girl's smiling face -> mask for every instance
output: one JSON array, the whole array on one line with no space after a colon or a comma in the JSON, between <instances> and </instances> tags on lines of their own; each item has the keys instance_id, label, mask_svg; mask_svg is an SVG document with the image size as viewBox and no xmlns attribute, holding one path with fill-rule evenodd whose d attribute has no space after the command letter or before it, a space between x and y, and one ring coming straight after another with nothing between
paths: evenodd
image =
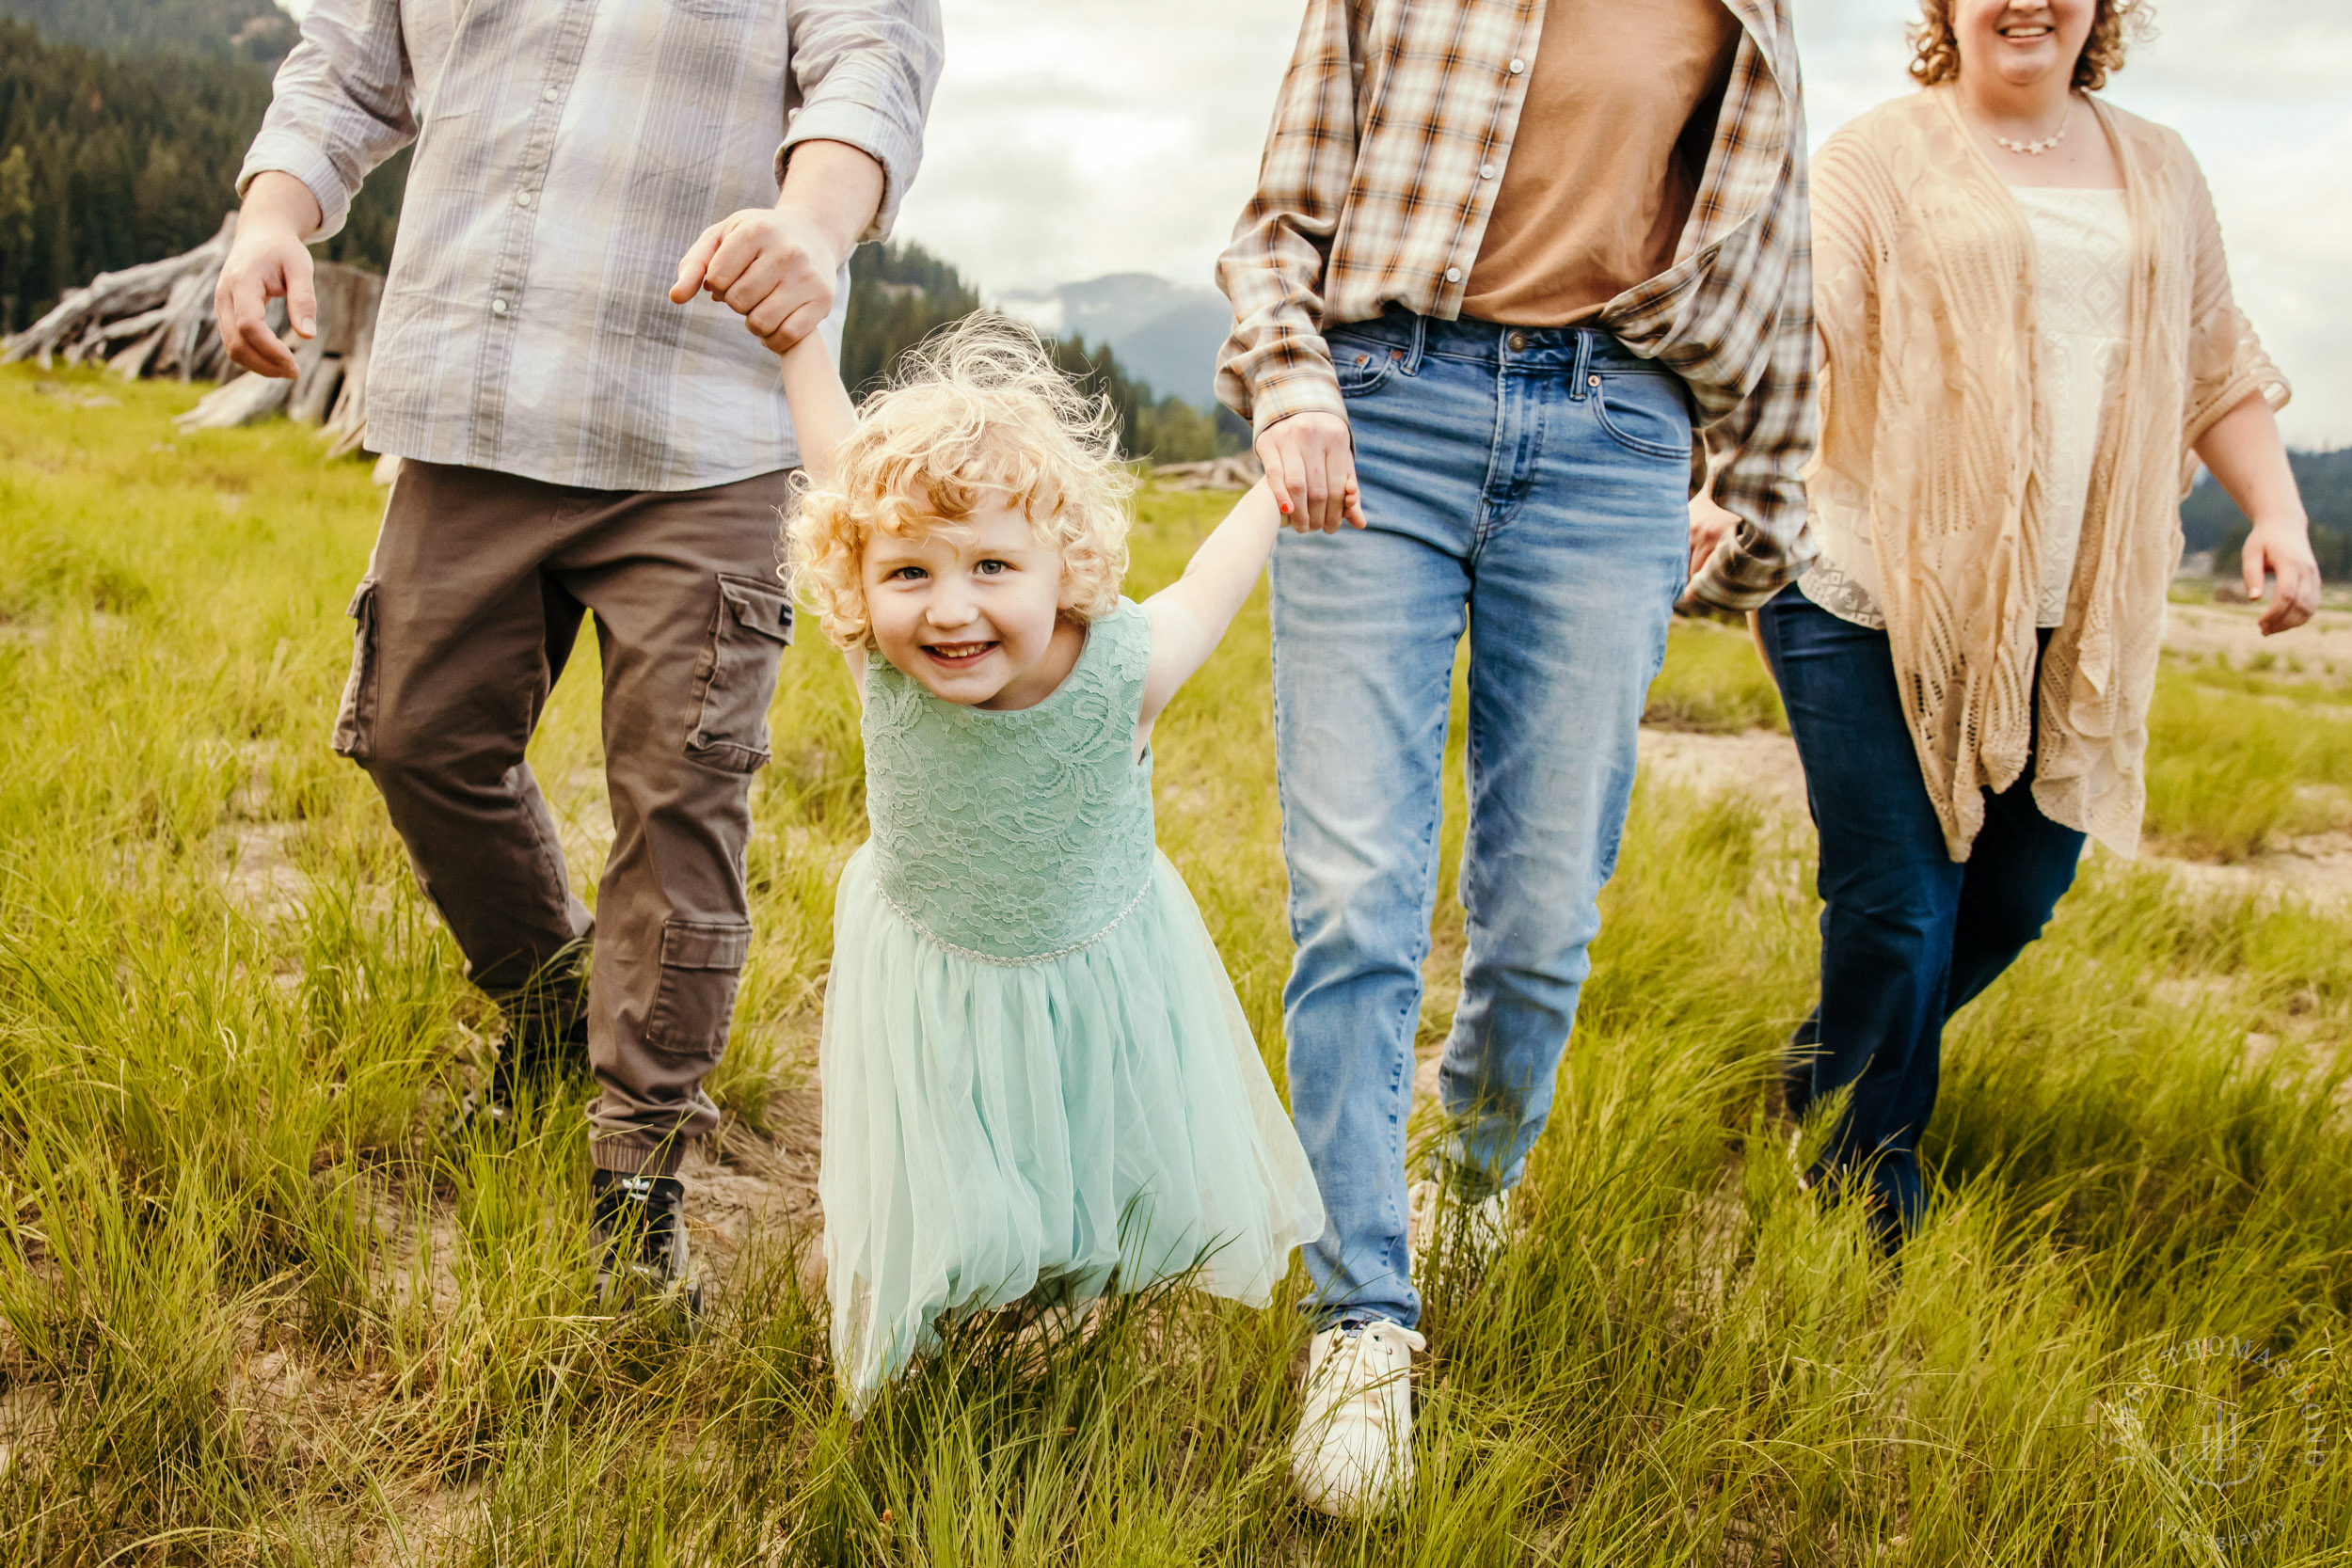
<instances>
[{"instance_id":1,"label":"girl's smiling face","mask_svg":"<svg viewBox=\"0 0 2352 1568\"><path fill-rule=\"evenodd\" d=\"M877 531L864 546L861 573L872 641L888 662L945 701L984 708L1023 709L1049 696L1068 673L1085 641L1084 630L1063 615L1069 601L1060 552L1039 542L1025 514L994 499L961 522L907 539Z\"/></svg>"}]
</instances>

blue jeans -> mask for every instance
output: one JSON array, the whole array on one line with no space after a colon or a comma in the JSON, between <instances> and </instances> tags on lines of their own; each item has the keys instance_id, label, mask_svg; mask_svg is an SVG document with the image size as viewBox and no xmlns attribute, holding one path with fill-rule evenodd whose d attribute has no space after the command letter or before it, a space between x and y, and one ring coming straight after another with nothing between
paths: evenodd
<instances>
[{"instance_id":1,"label":"blue jeans","mask_svg":"<svg viewBox=\"0 0 2352 1568\"><path fill-rule=\"evenodd\" d=\"M1406 1243L1406 1130L1438 858L1441 775L1456 647L1469 622L1468 826L1459 891L1468 919L1461 990L1438 1079L1454 1131L1445 1152L1475 1193L1515 1183L1548 1115L1630 794L1639 721L1685 573L1691 423L1683 383L1598 331L1446 323L1398 313L1326 333L1348 405L1369 531L1280 536L1271 568L1278 769L1296 957L1284 996L1292 1109L1330 1219L1308 1255L1319 1323L1419 1320Z\"/></svg>"},{"instance_id":2,"label":"blue jeans","mask_svg":"<svg viewBox=\"0 0 2352 1568\"><path fill-rule=\"evenodd\" d=\"M1965 863L1952 863L1905 723L1887 634L1834 617L1789 586L1762 609L1758 626L1804 768L1809 806L1819 832L1822 947L1820 1005L1794 1042L1804 1051L1787 1077L1790 1111L1801 1116L1813 1100L1851 1085L1852 1099L1817 1173L1834 1180L1866 1165L1880 1235L1889 1245L1916 1227L1925 1202L1915 1147L1931 1116L1939 1082L1941 1033L1948 1019L2001 974L2040 932L2076 874L2085 835L2047 819L2032 800L2032 762L2008 790L1985 793L1985 820Z\"/></svg>"}]
</instances>

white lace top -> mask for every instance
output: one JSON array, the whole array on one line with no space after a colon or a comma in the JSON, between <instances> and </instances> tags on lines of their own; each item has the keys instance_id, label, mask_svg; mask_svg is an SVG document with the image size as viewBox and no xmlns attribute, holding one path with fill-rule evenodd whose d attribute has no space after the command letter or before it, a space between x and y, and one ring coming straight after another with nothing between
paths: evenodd
<instances>
[{"instance_id":1,"label":"white lace top","mask_svg":"<svg viewBox=\"0 0 2352 1568\"><path fill-rule=\"evenodd\" d=\"M2123 193L2119 189L2011 187L2035 239L2037 325L2035 390L2048 415L2047 444L2036 467L2045 503L2037 626L2056 626L2063 623L2094 461L2109 412L2120 395L2126 353L2131 242ZM1801 591L1818 606L1851 623L1883 628L1868 549L1834 559L1827 546L1830 538L1867 544L1869 538L1867 499L1834 483L1817 483L1810 494L1815 509L1835 511L1839 528L1820 530L1823 552L1800 581Z\"/></svg>"}]
</instances>

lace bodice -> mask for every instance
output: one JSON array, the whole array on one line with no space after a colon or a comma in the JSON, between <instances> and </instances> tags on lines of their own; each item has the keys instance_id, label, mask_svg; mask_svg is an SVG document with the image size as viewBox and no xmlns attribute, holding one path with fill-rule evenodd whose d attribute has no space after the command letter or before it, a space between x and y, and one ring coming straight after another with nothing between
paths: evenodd
<instances>
[{"instance_id":1,"label":"lace bodice","mask_svg":"<svg viewBox=\"0 0 2352 1568\"><path fill-rule=\"evenodd\" d=\"M1028 710L993 711L945 702L872 653L868 655L863 727L875 875L883 897L911 924L942 946L999 964L1031 962L1086 946L1131 911L1147 887L1155 846L1149 755L1137 762L1133 749L1150 646L1149 619L1139 606L1122 598L1115 613L1092 625L1077 664L1052 695Z\"/></svg>"},{"instance_id":2,"label":"lace bodice","mask_svg":"<svg viewBox=\"0 0 2352 1568\"><path fill-rule=\"evenodd\" d=\"M2129 350L2129 298L2134 257L2128 214L2121 189L2012 188L2036 240L2037 398L2046 417L2046 443L2039 451L2038 472L2043 490L2043 533L2037 624L2047 628L2063 623L2084 524L2095 459L2110 412L2120 398Z\"/></svg>"}]
</instances>

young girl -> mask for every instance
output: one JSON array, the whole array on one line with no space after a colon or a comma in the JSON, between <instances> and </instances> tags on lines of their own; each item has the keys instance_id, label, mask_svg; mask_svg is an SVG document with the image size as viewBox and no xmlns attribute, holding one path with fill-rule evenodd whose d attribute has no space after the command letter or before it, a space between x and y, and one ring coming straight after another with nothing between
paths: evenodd
<instances>
[{"instance_id":1,"label":"young girl","mask_svg":"<svg viewBox=\"0 0 2352 1568\"><path fill-rule=\"evenodd\" d=\"M842 873L821 1044L824 1242L836 1370L856 1402L936 1343L940 1321L1024 1300L1067 1305L1194 1271L1202 1289L1260 1306L1325 1216L1308 1166L1197 908L1154 840L1149 736L1160 710L1212 651L1261 573L1281 518L1261 485L1205 541L1179 582L1139 606L1120 596L1132 482L1117 460L1107 406L1079 395L1021 329L981 320L956 329L919 354L914 370L855 414L814 334L784 359L785 387L811 476L790 527L794 578L861 684L871 837Z\"/></svg>"}]
</instances>

